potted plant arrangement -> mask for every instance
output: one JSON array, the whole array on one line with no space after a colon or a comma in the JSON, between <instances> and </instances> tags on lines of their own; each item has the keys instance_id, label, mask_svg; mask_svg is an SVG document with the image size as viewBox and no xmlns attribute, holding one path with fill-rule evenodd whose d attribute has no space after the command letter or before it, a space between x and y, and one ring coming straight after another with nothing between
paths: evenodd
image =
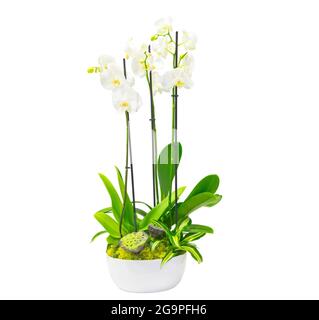
<instances>
[{"instance_id":1,"label":"potted plant arrangement","mask_svg":"<svg viewBox=\"0 0 319 320\"><path fill-rule=\"evenodd\" d=\"M212 174L205 177L181 200L186 187L178 187L178 169L182 154L182 146L178 139L178 95L185 89L189 89L192 85L193 50L196 46L196 37L190 33L173 31L171 19L161 19L156 24L157 29L154 35L150 37L150 44L136 47L131 40L127 45L121 67L116 63L115 59L107 55L100 56L97 67L89 67L88 72L99 74L101 83L104 88L111 91L113 104L116 109L124 115L126 126L125 161L124 176L116 166L117 181L119 188L119 193L113 184L103 173L99 175L110 197L111 205L95 213L94 217L104 229L93 236L92 241L102 235L107 236L107 247L106 254L111 277L118 287L124 290L134 292L155 292L169 289L177 285L183 276L186 260L186 254L190 254L198 263L202 262L202 256L194 242L208 234L213 234L213 228L193 223L190 214L202 207L211 207L219 203L222 197L216 193L219 183L219 176ZM130 116L141 107L141 97L134 88L134 79L131 73L143 79L148 87L151 129L152 153L152 181L153 201L151 205L136 198L135 193L133 160L132 155L131 122ZM156 94L169 92L168 102L172 107L172 139L158 155L156 117ZM128 69L130 61L132 73Z\"/></svg>"}]
</instances>

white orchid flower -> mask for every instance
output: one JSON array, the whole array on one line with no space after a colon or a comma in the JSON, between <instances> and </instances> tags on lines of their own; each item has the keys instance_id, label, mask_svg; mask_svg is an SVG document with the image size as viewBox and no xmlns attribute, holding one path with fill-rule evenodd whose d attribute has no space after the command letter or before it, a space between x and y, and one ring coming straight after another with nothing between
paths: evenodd
<instances>
[{"instance_id":1,"label":"white orchid flower","mask_svg":"<svg viewBox=\"0 0 319 320\"><path fill-rule=\"evenodd\" d=\"M184 70L190 74L192 74L193 69L194 65L194 60L193 56L188 53L180 60L179 64L179 68Z\"/></svg>"},{"instance_id":2,"label":"white orchid flower","mask_svg":"<svg viewBox=\"0 0 319 320\"><path fill-rule=\"evenodd\" d=\"M159 59L162 58L166 58L168 53L174 53L175 49L175 45L174 44L169 38L165 37L161 37L151 43L151 49L152 53L158 57Z\"/></svg>"},{"instance_id":3,"label":"white orchid flower","mask_svg":"<svg viewBox=\"0 0 319 320\"><path fill-rule=\"evenodd\" d=\"M175 86L178 88L187 88L187 89L191 88L192 84L191 76L189 72L188 73L186 69L176 68L172 70L165 73L162 80L163 88L165 91L169 91Z\"/></svg>"},{"instance_id":4,"label":"white orchid flower","mask_svg":"<svg viewBox=\"0 0 319 320\"><path fill-rule=\"evenodd\" d=\"M157 33L160 35L164 35L172 31L172 18L171 17L165 18L160 19L154 23L157 29Z\"/></svg>"},{"instance_id":5,"label":"white orchid flower","mask_svg":"<svg viewBox=\"0 0 319 320\"><path fill-rule=\"evenodd\" d=\"M118 89L117 89L112 92L112 96L113 104L116 109L121 112L125 111L132 112L137 112L140 107L142 103L141 102L141 98L139 94L132 88L129 86L124 86Z\"/></svg>"},{"instance_id":6,"label":"white orchid flower","mask_svg":"<svg viewBox=\"0 0 319 320\"><path fill-rule=\"evenodd\" d=\"M101 83L104 88L109 90L113 90L121 87L125 84L126 80L123 74L123 71L118 66L114 64L110 64L107 70L101 73L100 77Z\"/></svg>"},{"instance_id":7,"label":"white orchid flower","mask_svg":"<svg viewBox=\"0 0 319 320\"><path fill-rule=\"evenodd\" d=\"M157 69L157 65L159 61L160 60L156 59L155 55L151 53L149 53L145 50L144 52L140 51L140 53L133 58L132 63L132 70L135 75L141 77L145 76L146 71L155 70Z\"/></svg>"},{"instance_id":8,"label":"white orchid flower","mask_svg":"<svg viewBox=\"0 0 319 320\"><path fill-rule=\"evenodd\" d=\"M161 93L164 91L162 77L158 72L152 72L152 84L153 92L154 94Z\"/></svg>"},{"instance_id":9,"label":"white orchid flower","mask_svg":"<svg viewBox=\"0 0 319 320\"><path fill-rule=\"evenodd\" d=\"M102 86L106 89L111 90L117 89L125 85L133 86L135 81L133 77L129 77L125 79L122 69L118 67L118 66L114 64L110 64L107 70L103 71L100 76Z\"/></svg>"},{"instance_id":10,"label":"white orchid flower","mask_svg":"<svg viewBox=\"0 0 319 320\"><path fill-rule=\"evenodd\" d=\"M142 47L139 51L138 47L134 41L133 38L130 38L127 42L124 51L124 55L127 60L134 57L139 54L142 49Z\"/></svg>"},{"instance_id":11,"label":"white orchid flower","mask_svg":"<svg viewBox=\"0 0 319 320\"><path fill-rule=\"evenodd\" d=\"M113 57L108 55L101 55L98 59L98 63L100 66L102 71L108 69L108 67L109 65L114 63L114 61L115 61Z\"/></svg>"},{"instance_id":12,"label":"white orchid flower","mask_svg":"<svg viewBox=\"0 0 319 320\"><path fill-rule=\"evenodd\" d=\"M196 50L197 38L195 34L184 31L182 33L180 44L181 45L187 50Z\"/></svg>"},{"instance_id":13,"label":"white orchid flower","mask_svg":"<svg viewBox=\"0 0 319 320\"><path fill-rule=\"evenodd\" d=\"M140 52L140 53L133 58L132 63L132 70L134 74L135 75L141 77L145 76L145 73L147 69L147 66L145 61L146 57L145 54Z\"/></svg>"}]
</instances>

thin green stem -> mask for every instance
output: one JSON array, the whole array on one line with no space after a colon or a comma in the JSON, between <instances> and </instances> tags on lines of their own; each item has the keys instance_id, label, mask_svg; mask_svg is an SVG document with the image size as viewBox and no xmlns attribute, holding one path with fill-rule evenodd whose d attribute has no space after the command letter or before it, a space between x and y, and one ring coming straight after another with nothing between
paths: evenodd
<instances>
[{"instance_id":1,"label":"thin green stem","mask_svg":"<svg viewBox=\"0 0 319 320\"><path fill-rule=\"evenodd\" d=\"M177 194L178 186L178 174L177 176L179 158L178 154L179 150L177 143L177 127L178 121L177 117L178 115L177 111L178 91L176 86L174 86L173 89L173 95L172 93L173 101L173 134L172 141L174 169L175 169L175 180L174 178L175 186L175 207L174 205L175 211L175 223L177 229L178 221L178 192ZM175 39L175 51L173 64L174 68L178 68L178 32L176 32Z\"/></svg>"},{"instance_id":2,"label":"thin green stem","mask_svg":"<svg viewBox=\"0 0 319 320\"><path fill-rule=\"evenodd\" d=\"M119 226L121 238L122 236L122 227L124 218L124 214L126 206L127 198L128 173L128 169L130 169L131 173L132 193L132 197L134 217L134 228L136 232L137 230L137 218L135 200L135 194L134 173L133 169L132 150L131 137L129 112L127 111L125 112L126 120L126 147L125 170L124 192L123 199L123 206L122 211L120 217L120 226ZM126 61L127 60L123 59L123 67L124 77L127 78L126 69ZM130 166L128 166L129 158L130 160Z\"/></svg>"},{"instance_id":3,"label":"thin green stem","mask_svg":"<svg viewBox=\"0 0 319 320\"><path fill-rule=\"evenodd\" d=\"M145 63L146 71L146 79L148 84L150 97L151 119L150 118L151 123L152 137L152 169L153 191L153 205L156 206L159 202L159 198L158 175L158 167L157 163L158 159L157 146L157 133L156 126L155 107L153 91L152 72L147 70L147 53L146 55ZM149 54L151 51L150 45L148 49L148 50Z\"/></svg>"},{"instance_id":4,"label":"thin green stem","mask_svg":"<svg viewBox=\"0 0 319 320\"><path fill-rule=\"evenodd\" d=\"M127 111L126 113L128 136L128 146L130 161L131 182L132 184L132 195L133 209L134 215L133 214L134 225L134 229L136 233L138 229L137 224L136 201L135 203L135 194L134 171L133 164L132 149L131 136L130 125L129 114Z\"/></svg>"},{"instance_id":5,"label":"thin green stem","mask_svg":"<svg viewBox=\"0 0 319 320\"><path fill-rule=\"evenodd\" d=\"M124 214L126 206L127 196L127 189L128 173L128 169L129 169L128 165L129 147L129 131L128 122L128 118L126 115L126 148L125 168L125 174L124 187L123 204L122 211L120 216L120 220L119 229L121 238L123 236L122 231L122 229ZM127 110L126 113L127 114L128 114Z\"/></svg>"}]
</instances>

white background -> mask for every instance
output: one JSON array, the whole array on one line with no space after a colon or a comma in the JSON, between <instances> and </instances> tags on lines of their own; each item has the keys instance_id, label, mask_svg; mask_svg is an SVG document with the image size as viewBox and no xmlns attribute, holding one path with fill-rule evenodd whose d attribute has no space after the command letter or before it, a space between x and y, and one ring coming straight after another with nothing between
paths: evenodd
<instances>
[{"instance_id":1,"label":"white background","mask_svg":"<svg viewBox=\"0 0 319 320\"><path fill-rule=\"evenodd\" d=\"M318 126L319 44L319 1L252 1L97 1L23 1L13 0L0 3L0 163L0 297L24 299L185 299L244 299L319 298L319 209L318 184L319 178ZM120 59L125 42L131 36L143 40L153 33L153 21L171 14L178 29L194 31L199 36L193 89L180 94L180 137L184 147L184 156L180 171L180 182L190 188L201 178L210 173L218 173L222 179L219 192L225 196L218 206L195 213L193 219L198 223L205 223L214 227L215 235L202 239L200 245L205 261L200 266L189 259L184 279L178 287L165 293L139 295L122 292L115 287L108 274L105 258L105 242L102 238L90 245L89 239L100 227L91 215L108 204L107 194L96 173L103 172L114 179L114 163L123 168L124 134L124 118L112 108L110 94L100 86L98 76L86 74L86 67L97 64L97 57L104 52L115 55ZM138 198L151 201L150 135L148 98L144 95L143 110L132 117L132 125ZM157 105L160 147L169 141L170 99L165 95L159 99ZM147 91L140 80L139 85L143 94Z\"/></svg>"}]
</instances>

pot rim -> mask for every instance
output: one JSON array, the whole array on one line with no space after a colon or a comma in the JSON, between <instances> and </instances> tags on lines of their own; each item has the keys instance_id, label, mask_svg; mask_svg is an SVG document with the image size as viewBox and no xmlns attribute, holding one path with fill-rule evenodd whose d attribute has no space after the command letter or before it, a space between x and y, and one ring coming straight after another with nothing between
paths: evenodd
<instances>
[{"instance_id":1,"label":"pot rim","mask_svg":"<svg viewBox=\"0 0 319 320\"><path fill-rule=\"evenodd\" d=\"M154 262L160 262L163 260L161 259L149 259L139 260L123 259L116 258L112 257L107 254L107 259L115 260L120 261L132 263L133 261L133 263L137 262L137 263ZM184 253L179 255L172 258L171 260L175 260L174 259L179 257L186 256L186 252Z\"/></svg>"}]
</instances>

